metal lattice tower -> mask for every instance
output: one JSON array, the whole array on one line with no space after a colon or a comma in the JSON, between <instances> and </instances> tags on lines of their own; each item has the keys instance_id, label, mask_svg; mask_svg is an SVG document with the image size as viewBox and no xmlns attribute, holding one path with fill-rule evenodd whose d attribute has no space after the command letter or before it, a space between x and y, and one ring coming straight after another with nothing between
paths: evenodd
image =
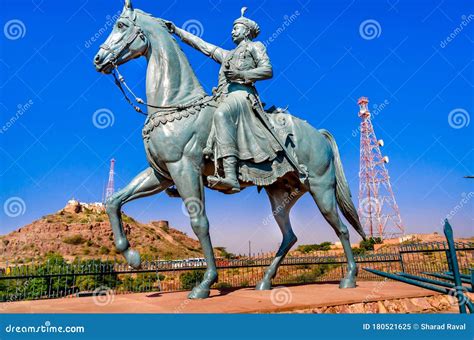
<instances>
[{"instance_id":1,"label":"metal lattice tower","mask_svg":"<svg viewBox=\"0 0 474 340\"><path fill-rule=\"evenodd\" d=\"M368 235L372 237L379 237L383 239L396 237L404 234L404 230L398 206L396 202L390 182L388 171L385 165L390 159L386 156L382 156L380 149L384 144L383 140L377 140L371 120L371 116L368 107L368 98L362 96L358 101L360 109L358 114L361 119L360 132L360 146L359 199L359 214L363 228Z\"/></svg>"},{"instance_id":2,"label":"metal lattice tower","mask_svg":"<svg viewBox=\"0 0 474 340\"><path fill-rule=\"evenodd\" d=\"M106 195L105 199L107 200L114 192L114 168L115 160L113 159L111 159L110 164L109 177L107 186L106 191Z\"/></svg>"}]
</instances>

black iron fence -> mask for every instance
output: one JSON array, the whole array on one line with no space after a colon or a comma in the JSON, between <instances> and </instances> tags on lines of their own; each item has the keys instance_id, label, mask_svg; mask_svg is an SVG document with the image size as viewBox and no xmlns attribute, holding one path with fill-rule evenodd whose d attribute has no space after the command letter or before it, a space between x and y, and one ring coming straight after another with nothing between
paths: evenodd
<instances>
[{"instance_id":1,"label":"black iron fence","mask_svg":"<svg viewBox=\"0 0 474 340\"><path fill-rule=\"evenodd\" d=\"M54 256L41 263L17 264L6 264L0 268L0 302L82 296L103 293L111 290L116 294L158 291L166 292L189 290L202 279L205 268L205 261L198 259L178 261L165 261L154 259L144 261L140 270L134 270L116 259L108 260L76 260L70 263L58 256ZM446 255L447 245L443 242L403 245L397 248L389 248L382 252L372 253L356 256L356 261L359 268L358 280L384 280L378 276L362 270L361 267L371 268L387 272L398 272L402 271L413 274L421 274L427 271L444 271L448 269ZM345 275L346 260L342 252L320 251L311 255L285 258L273 282L274 285L282 285L323 282L337 282ZM217 260L219 280L213 287L220 289L255 286L262 277L266 268L273 261L273 256L257 256ZM456 243L461 271L467 273L474 265L474 243Z\"/></svg>"}]
</instances>

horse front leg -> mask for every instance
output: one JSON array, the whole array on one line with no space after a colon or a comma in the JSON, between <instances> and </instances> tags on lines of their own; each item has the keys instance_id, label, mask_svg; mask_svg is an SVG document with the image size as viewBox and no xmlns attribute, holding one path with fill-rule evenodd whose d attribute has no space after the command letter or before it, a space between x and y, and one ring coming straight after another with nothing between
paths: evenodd
<instances>
[{"instance_id":1,"label":"horse front leg","mask_svg":"<svg viewBox=\"0 0 474 340\"><path fill-rule=\"evenodd\" d=\"M115 193L106 200L106 209L114 236L114 241L116 248L125 258L130 266L134 268L139 268L141 263L140 257L139 253L131 248L128 240L123 229L121 213L121 207L126 203L135 199L152 195L161 192L170 186L172 182L156 173L153 169L149 167L138 175L123 189Z\"/></svg>"},{"instance_id":2,"label":"horse front leg","mask_svg":"<svg viewBox=\"0 0 474 340\"><path fill-rule=\"evenodd\" d=\"M199 240L206 260L207 266L202 282L193 289L187 297L191 299L201 299L209 297L210 292L210 288L217 280L217 270L211 241L209 233L209 222L205 211L204 194L204 187L201 172L190 160L184 158L176 163L167 164L168 169L189 215L191 227Z\"/></svg>"}]
</instances>

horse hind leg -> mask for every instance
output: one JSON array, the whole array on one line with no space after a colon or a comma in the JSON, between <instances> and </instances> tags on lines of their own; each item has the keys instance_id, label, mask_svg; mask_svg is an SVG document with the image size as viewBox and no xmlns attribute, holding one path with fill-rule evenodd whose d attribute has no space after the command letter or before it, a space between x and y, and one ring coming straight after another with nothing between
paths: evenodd
<instances>
[{"instance_id":1,"label":"horse hind leg","mask_svg":"<svg viewBox=\"0 0 474 340\"><path fill-rule=\"evenodd\" d=\"M126 203L139 198L149 196L158 193L162 191L171 185L170 181L156 174L152 168L147 168L133 179L125 188L115 193L107 199L106 205L106 209L114 236L114 241L116 248L125 258L130 266L134 268L139 268L141 263L140 257L139 253L131 248L123 228L121 213L121 207Z\"/></svg>"},{"instance_id":2,"label":"horse hind leg","mask_svg":"<svg viewBox=\"0 0 474 340\"><path fill-rule=\"evenodd\" d=\"M349 233L346 225L341 220L337 210L337 204L335 191L335 187L327 183L321 183L323 182L320 178L317 182L315 179L310 179L310 192L323 216L326 220L333 228L340 240L344 250L347 261L347 272L345 277L340 281L340 288L354 288L356 284L357 267L354 258L349 238Z\"/></svg>"},{"instance_id":3,"label":"horse hind leg","mask_svg":"<svg viewBox=\"0 0 474 340\"><path fill-rule=\"evenodd\" d=\"M265 188L270 200L272 209L272 213L282 233L283 239L275 257L270 265L265 272L263 279L256 284L256 290L267 290L271 289L271 281L275 276L280 265L287 253L296 242L297 238L293 232L290 221L289 214L291 209L296 202L303 194L300 189L296 188L291 189L282 185L278 182L273 185Z\"/></svg>"}]
</instances>

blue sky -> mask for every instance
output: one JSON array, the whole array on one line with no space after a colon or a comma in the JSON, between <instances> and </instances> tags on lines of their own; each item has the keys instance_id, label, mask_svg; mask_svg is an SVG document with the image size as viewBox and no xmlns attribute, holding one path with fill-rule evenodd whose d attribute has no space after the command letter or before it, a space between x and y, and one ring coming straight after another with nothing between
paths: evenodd
<instances>
[{"instance_id":1,"label":"blue sky","mask_svg":"<svg viewBox=\"0 0 474 340\"><path fill-rule=\"evenodd\" d=\"M357 205L359 160L358 109L356 102L359 96L369 96L372 112L384 102L384 107L373 121L377 137L385 140L383 152L392 159L388 167L396 197L407 232L442 232L440 221L449 214L457 236L472 236L474 181L462 177L474 174L473 103L474 70L473 66L474 14L472 1L449 2L438 0L342 1L160 1L134 0L134 6L152 14L173 21L179 26L196 19L203 39L230 49L231 24L245 4L249 9L247 15L259 22L262 32L258 40L265 41L275 33L275 39L267 45L274 68L274 79L257 84L265 103L289 107L291 113L310 122L313 126L330 130L337 139L346 173ZM71 196L86 202L100 200L107 177L110 157L116 158L116 188L124 187L136 174L147 166L141 138L142 117L131 110L113 84L111 77L97 74L91 60L111 29L108 19L122 10L122 1L81 1L1 0L0 73L0 204L0 234L7 233L44 215L59 210ZM253 251L275 250L281 237L276 224L263 225L262 221L271 213L267 197L252 188L238 195L229 196L207 191L207 205L214 245L226 246L234 252L246 252L251 239ZM175 227L192 235L188 220L182 212L180 201L161 194L129 203L123 210L141 221L167 219ZM309 197L302 198L292 211L292 223L301 244L338 240ZM217 84L218 65L198 52L182 46L207 91ZM126 64L122 69L128 81L143 97L146 62L142 59ZM113 123L101 130L93 124L94 113L104 109L113 114ZM363 29L366 20L375 27L375 32ZM294 17L281 33L286 16ZM20 211L14 211L14 201L20 202Z\"/></svg>"}]
</instances>

